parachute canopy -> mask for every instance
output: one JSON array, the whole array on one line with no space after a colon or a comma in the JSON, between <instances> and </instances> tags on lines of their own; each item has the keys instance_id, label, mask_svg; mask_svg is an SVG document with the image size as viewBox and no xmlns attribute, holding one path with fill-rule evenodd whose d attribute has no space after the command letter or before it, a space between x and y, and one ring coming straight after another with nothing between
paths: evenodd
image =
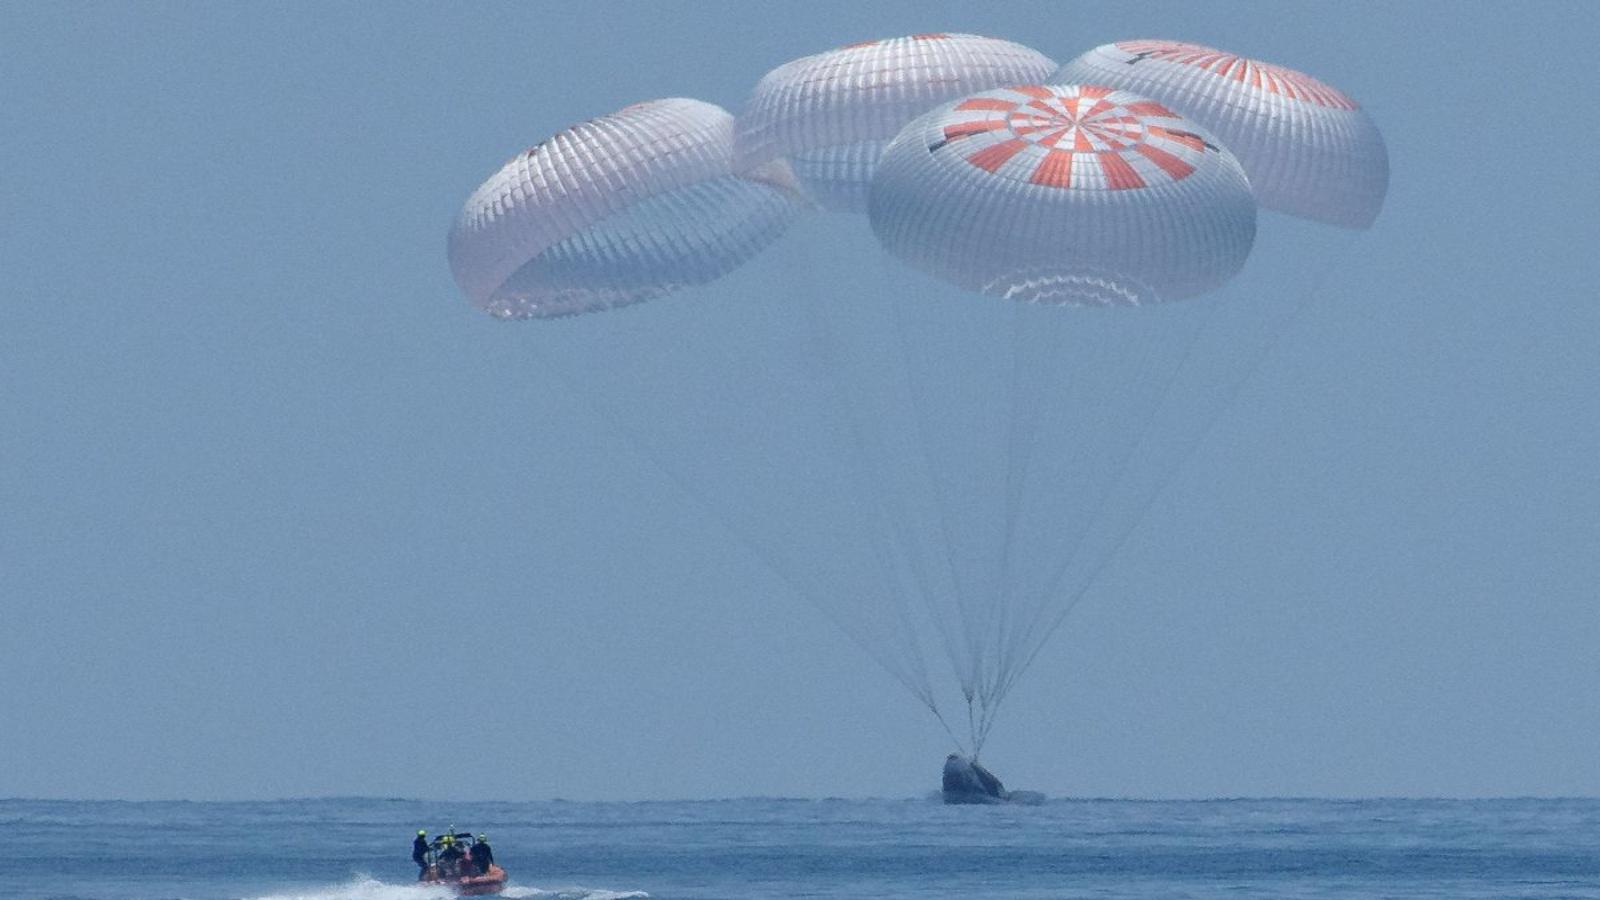
<instances>
[{"instance_id":1,"label":"parachute canopy","mask_svg":"<svg viewBox=\"0 0 1600 900\"><path fill-rule=\"evenodd\" d=\"M914 266L967 289L1020 300L1100 305L1131 304L1188 297L1217 287L1241 269L1255 237L1255 204L1240 164L1205 131L1159 103L1129 92L1091 85L1026 85L992 90L941 105L907 126L886 151L870 190L870 220L880 240L891 253Z\"/></svg>"},{"instance_id":2,"label":"parachute canopy","mask_svg":"<svg viewBox=\"0 0 1600 900\"><path fill-rule=\"evenodd\" d=\"M782 161L773 161L740 178L732 172L734 117L717 106L692 99L664 99L640 103L568 129L517 155L469 197L449 234L449 259L455 279L470 300L499 318L562 316L636 303L684 286L709 282L741 264L783 233L804 206Z\"/></svg>"},{"instance_id":3,"label":"parachute canopy","mask_svg":"<svg viewBox=\"0 0 1600 900\"><path fill-rule=\"evenodd\" d=\"M1132 40L1098 46L1062 66L1050 80L1102 84L1139 93L1161 102L1212 132L1241 162L1262 207L1325 223L1354 228L1369 228L1381 209L1388 185L1387 151L1375 124L1352 98L1304 73L1199 45L1167 40Z\"/></svg>"},{"instance_id":4,"label":"parachute canopy","mask_svg":"<svg viewBox=\"0 0 1600 900\"><path fill-rule=\"evenodd\" d=\"M828 210L864 212L867 188L882 150L907 122L941 102L1002 85L1039 82L1057 67L1055 62L1030 48L1008 41L966 34L934 33L863 42L791 61L770 71L759 81L739 117L737 167L744 172L780 158L786 158L812 198Z\"/></svg>"}]
</instances>

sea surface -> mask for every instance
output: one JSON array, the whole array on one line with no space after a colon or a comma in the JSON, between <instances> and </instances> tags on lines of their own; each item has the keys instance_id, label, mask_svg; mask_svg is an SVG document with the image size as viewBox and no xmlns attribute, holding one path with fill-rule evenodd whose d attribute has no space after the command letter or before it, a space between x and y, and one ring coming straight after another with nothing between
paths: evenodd
<instances>
[{"instance_id":1,"label":"sea surface","mask_svg":"<svg viewBox=\"0 0 1600 900\"><path fill-rule=\"evenodd\" d=\"M946 807L932 800L806 800L752 799L694 802L591 803L587 802L457 803L362 799L257 803L0 801L0 827L9 851L0 856L0 897L88 900L220 900L224 898L335 900L420 900L450 896L447 891L416 886L408 847L417 828L485 831L511 878L507 897L612 900L616 898L1058 898L1343 898L1600 898L1600 800L1240 800L1186 801L1054 800L1027 807Z\"/></svg>"}]
</instances>

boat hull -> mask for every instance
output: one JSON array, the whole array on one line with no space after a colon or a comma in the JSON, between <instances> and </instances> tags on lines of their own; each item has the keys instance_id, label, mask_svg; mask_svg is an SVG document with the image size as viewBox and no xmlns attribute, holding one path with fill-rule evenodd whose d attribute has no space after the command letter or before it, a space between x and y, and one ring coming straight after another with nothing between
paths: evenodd
<instances>
[{"instance_id":1,"label":"boat hull","mask_svg":"<svg viewBox=\"0 0 1600 900\"><path fill-rule=\"evenodd\" d=\"M499 894L505 887L507 880L506 871L497 865L491 864L487 872L480 875L453 877L441 876L436 869L431 869L420 881L425 884L437 884L451 887L458 896L487 896Z\"/></svg>"}]
</instances>

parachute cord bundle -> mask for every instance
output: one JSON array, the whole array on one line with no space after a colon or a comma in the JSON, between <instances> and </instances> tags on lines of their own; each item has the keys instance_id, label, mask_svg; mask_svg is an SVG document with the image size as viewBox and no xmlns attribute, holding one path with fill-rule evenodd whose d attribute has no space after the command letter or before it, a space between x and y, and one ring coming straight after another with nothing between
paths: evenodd
<instances>
[{"instance_id":1,"label":"parachute cord bundle","mask_svg":"<svg viewBox=\"0 0 1600 900\"><path fill-rule=\"evenodd\" d=\"M1026 497L1031 494L1080 497L1082 502L1101 506L1120 479L1125 462L1145 435L1148 424L1168 394L1178 365L1162 366L1155 363L1174 342L1188 346L1209 313L1208 307L1182 310L1178 316L1176 340L1141 340L1133 357L1116 359L1117 342L1102 342L1092 349L1099 355L1083 361L1082 369L1106 373L1096 380L1095 402L1087 406L1074 404L1070 410L1090 421L1109 421L1108 413L1113 407L1134 412L1137 428L1114 429L1096 440L1086 440L1081 424L1070 429L1077 439L1041 471L1049 481L1030 491L1028 471L1036 441L1013 444L1006 469L1020 471L1017 505L1007 511L1001 567L995 572L1001 615L997 621L993 664L981 682L978 736L986 740L1001 705L1016 681L1018 667L1038 638L1039 623L1051 607L1051 592L1029 584L1037 581L1027 569L1017 569L1017 523L1024 517ZM1084 320L1115 314L1107 310L1055 310L1034 310L1046 314L1042 328L1016 331L1023 340L1012 351L1020 359L1029 359L1033 371L1047 371L1037 357L1053 357L1068 349L1071 330L1091 323ZM1045 379L1023 380L1012 399L1028 410L1036 432L1052 386ZM1051 557L1077 561L1087 532L1097 523L1098 515L1073 514L1076 530L1053 553ZM1167 322L1150 333L1163 334L1173 326ZM1109 471L1097 461L1117 459Z\"/></svg>"},{"instance_id":2,"label":"parachute cord bundle","mask_svg":"<svg viewBox=\"0 0 1600 900\"><path fill-rule=\"evenodd\" d=\"M961 685L966 706L972 754L975 758L982 748L981 732L974 722L976 668L981 664L981 648L974 646L978 630L968 613L970 609L956 560L951 514L938 467L932 458L927 413L920 393L916 388L916 377L912 367L912 353L899 295L891 295L888 304L893 314L894 331L902 368L905 373L911 411L918 438L916 442L937 509L939 524L938 537L957 608L961 612L963 632L968 640L967 653L963 655L954 649L955 644L941 611L930 604L929 613L944 639L949 661ZM943 715L935 708L935 714L943 722ZM929 594L924 598L931 601L935 595Z\"/></svg>"},{"instance_id":3,"label":"parachute cord bundle","mask_svg":"<svg viewBox=\"0 0 1600 900\"><path fill-rule=\"evenodd\" d=\"M876 527L871 530L876 543L874 550L884 570L891 573L897 570L894 549L883 544L885 527L894 531L901 548L910 544L904 533L906 518L903 512L891 508L893 493L874 489L873 484L883 482L885 474L871 447L855 405L839 379L837 365L825 365L826 380L833 408L842 415L858 457L867 464L867 471L853 466L851 470L856 477L858 496L872 499ZM916 679L908 674L901 679L933 713L948 733L950 729L938 707L919 642L908 644ZM823 338L823 346L832 347L837 345L826 318L821 315L816 305L821 294L813 281L812 269L807 267L805 278L813 290L802 292L808 301L805 305L811 325ZM903 590L896 589L894 595L896 612L904 628L914 628L915 624L911 618L911 600ZM931 589L920 567L912 565L912 575L918 582L924 596Z\"/></svg>"},{"instance_id":4,"label":"parachute cord bundle","mask_svg":"<svg viewBox=\"0 0 1600 900\"><path fill-rule=\"evenodd\" d=\"M1141 357L1133 370L1147 375L1153 380L1147 384L1159 382L1143 403L1142 411L1136 411L1135 425L1119 442L1113 453L1116 461L1109 475L1101 484L1091 502L1087 515L1081 516L1075 533L1066 543L1055 570L1037 590L1030 607L1032 614L1019 629L1021 635L1037 634L1051 604L1068 572L1084 566L1086 562L1081 556L1085 543L1106 514L1106 507L1127 474L1130 463L1151 432L1152 428L1186 365L1200 334L1220 306L1217 301L1197 302L1197 309L1191 310L1176 342L1182 346L1177 358L1164 369L1151 364L1159 345L1150 341L1141 342ZM1015 680L1019 661L1008 659L1007 674L1000 690L1003 697ZM1021 639L1014 643L1026 657L1032 654ZM1087 561L1088 565L1103 565L1113 551L1100 557L1099 561ZM1042 644L1046 638L1041 635L1035 643Z\"/></svg>"},{"instance_id":5,"label":"parachute cord bundle","mask_svg":"<svg viewBox=\"0 0 1600 900\"><path fill-rule=\"evenodd\" d=\"M865 437L871 429L848 387L841 381L839 365L824 365L823 370L834 409L844 417L861 460L865 462L870 477L858 484L861 496L874 498L876 508L887 512L888 521L895 523L896 548L919 587L917 595L926 601L940 592L934 585L919 542L906 528L910 518L896 499L896 494L887 477L887 468L869 448L877 443ZM896 642L862 636L856 640L872 657L893 674L930 710L947 734L965 753L965 745L952 729L939 704L923 659L920 639L900 642L918 662L918 681L897 674L887 649ZM824 346L837 347L840 343L818 305L824 295L814 283L815 264L804 270L801 279L813 289L801 292L812 326L825 335ZM948 659L955 665L964 657L955 647L955 637L940 615L932 616ZM921 629L911 616L913 603L904 593L896 595L896 608L905 633L914 635ZM947 576L954 582L956 572L946 535L944 555ZM859 629L859 621L845 623L844 627L853 633ZM923 458L924 469L931 472L927 458ZM908 384L906 388L915 399L915 390Z\"/></svg>"}]
</instances>

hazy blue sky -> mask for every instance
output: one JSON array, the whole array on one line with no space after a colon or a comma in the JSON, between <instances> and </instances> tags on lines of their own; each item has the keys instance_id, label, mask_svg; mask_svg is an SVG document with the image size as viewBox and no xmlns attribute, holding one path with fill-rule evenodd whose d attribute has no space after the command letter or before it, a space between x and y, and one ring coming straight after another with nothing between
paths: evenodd
<instances>
[{"instance_id":1,"label":"hazy blue sky","mask_svg":"<svg viewBox=\"0 0 1600 900\"><path fill-rule=\"evenodd\" d=\"M785 60L852 41L938 29L1017 39L1063 61L1105 40L1161 36L1211 44L1310 71L1360 99L1385 131L1393 173L1388 203L1126 548L1019 687L984 757L1013 785L1062 794L1155 796L1600 794L1600 365L1597 9L1593 4L1186 4L810 2L780 10L752 4L0 4L0 663L0 796L229 798L321 795L630 798L771 794L908 796L932 788L948 741L900 687L800 601L540 360L538 326L491 322L458 296L443 256L445 230L467 193L514 152L564 126L650 96L691 95L735 109L760 74ZM1314 258L1268 216L1250 275L1291 286ZM726 290L761 290L799 252L786 242L741 271ZM476 708L440 717L440 698L460 688L482 692ZM438 759L469 761L472 780L435 782ZM819 255L856 232L810 228ZM821 290L849 290L850 271L823 272Z\"/></svg>"}]
</instances>

